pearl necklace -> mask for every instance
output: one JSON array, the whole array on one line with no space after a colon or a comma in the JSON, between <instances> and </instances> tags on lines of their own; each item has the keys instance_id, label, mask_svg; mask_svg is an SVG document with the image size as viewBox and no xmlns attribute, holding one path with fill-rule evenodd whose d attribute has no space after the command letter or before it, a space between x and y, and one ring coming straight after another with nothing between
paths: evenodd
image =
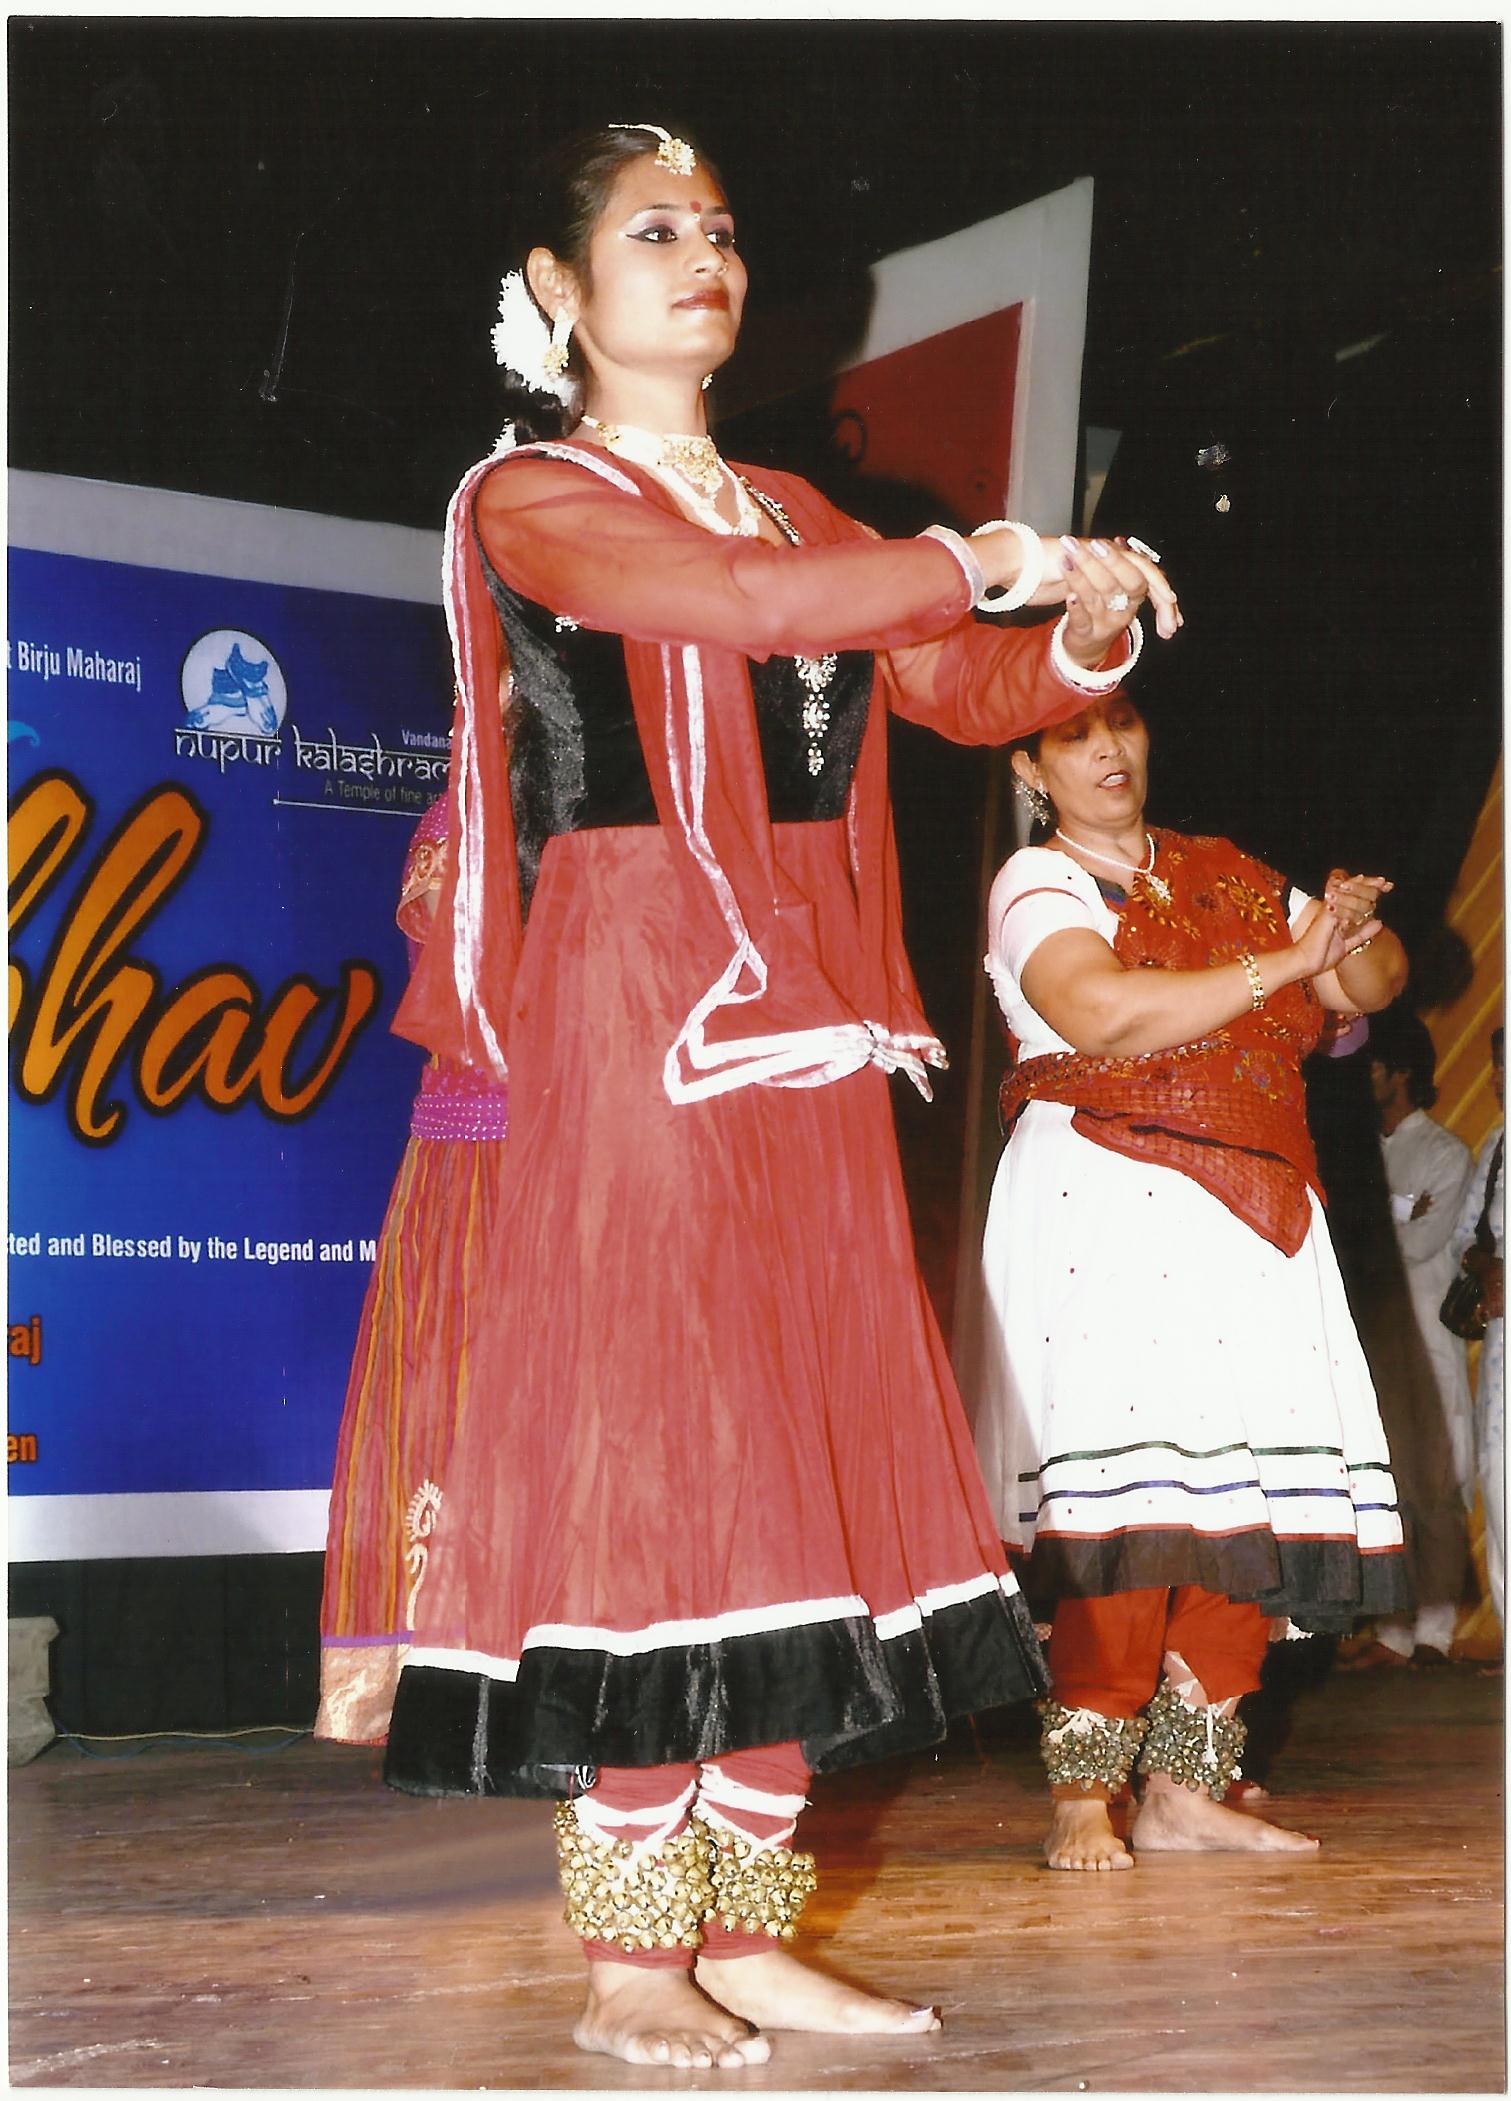
<instances>
[{"instance_id":1,"label":"pearl necklace","mask_svg":"<svg viewBox=\"0 0 1511 2101\"><path fill-rule=\"evenodd\" d=\"M726 465L711 438L703 434L667 435L636 427L607 423L587 414L580 420L597 433L604 446L646 468L687 505L699 522L720 534L753 537L760 531L757 514L743 483ZM727 484L733 488L737 516L733 525L719 512L715 500Z\"/></svg>"},{"instance_id":2,"label":"pearl necklace","mask_svg":"<svg viewBox=\"0 0 1511 2101\"><path fill-rule=\"evenodd\" d=\"M1142 867L1101 853L1070 837L1057 828L1054 836L1091 858L1132 876L1137 880L1142 878L1159 901L1165 905L1171 902L1170 884L1153 874L1156 846L1153 836L1146 831L1148 859Z\"/></svg>"}]
</instances>

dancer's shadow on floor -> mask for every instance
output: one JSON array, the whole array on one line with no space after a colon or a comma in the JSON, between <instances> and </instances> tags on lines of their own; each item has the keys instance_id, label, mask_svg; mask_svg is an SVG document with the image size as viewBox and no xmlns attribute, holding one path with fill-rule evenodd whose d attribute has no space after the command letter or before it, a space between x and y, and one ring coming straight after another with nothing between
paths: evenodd
<instances>
[{"instance_id":1,"label":"dancer's shadow on floor","mask_svg":"<svg viewBox=\"0 0 1511 2101\"><path fill-rule=\"evenodd\" d=\"M1242 1759L1244 1778L1267 1786L1269 1774L1285 1748L1292 1734L1294 1704L1302 1695L1320 1690L1332 1671L1338 1645L1335 1637L1318 1635L1304 1640L1273 1641L1266 1652L1259 1690L1244 1697L1237 1712L1249 1730Z\"/></svg>"},{"instance_id":2,"label":"dancer's shadow on floor","mask_svg":"<svg viewBox=\"0 0 1511 2101\"><path fill-rule=\"evenodd\" d=\"M916 1753L814 1780L799 1842L812 1848L820 1861L823 1931L830 1931L866 1898L886 1868L895 1868L902 1857L937 1860L953 1852L950 1814L931 1813L926 1819L911 1817L901 1805L908 1794L925 1788L957 1803L961 1860L980 1860L984 1793L995 1826L1010 1849L1036 1854L1041 1832L1029 1802L1043 1775L1038 1763L1039 1718L1032 1702L1019 1703L955 1721L941 1744ZM926 1829L926 1840L904 1835Z\"/></svg>"}]
</instances>

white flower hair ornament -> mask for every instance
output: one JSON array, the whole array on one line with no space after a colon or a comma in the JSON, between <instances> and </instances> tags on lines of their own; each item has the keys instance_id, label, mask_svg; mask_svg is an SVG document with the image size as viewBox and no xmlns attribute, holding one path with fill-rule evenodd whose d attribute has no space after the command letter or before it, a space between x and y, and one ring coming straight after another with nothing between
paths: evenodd
<instances>
[{"instance_id":1,"label":"white flower hair ornament","mask_svg":"<svg viewBox=\"0 0 1511 2101\"><path fill-rule=\"evenodd\" d=\"M559 313L556 324L549 328L521 273L515 270L502 278L498 311L500 316L491 333L497 362L518 374L533 389L553 396L565 406L570 405L576 387L567 370L566 353L571 324Z\"/></svg>"}]
</instances>

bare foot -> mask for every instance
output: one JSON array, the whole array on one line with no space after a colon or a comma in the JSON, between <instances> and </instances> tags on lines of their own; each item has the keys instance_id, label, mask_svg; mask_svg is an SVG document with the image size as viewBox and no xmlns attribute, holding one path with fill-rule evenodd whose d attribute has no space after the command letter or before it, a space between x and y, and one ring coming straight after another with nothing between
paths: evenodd
<instances>
[{"instance_id":1,"label":"bare foot","mask_svg":"<svg viewBox=\"0 0 1511 2101\"><path fill-rule=\"evenodd\" d=\"M573 2034L579 2048L635 2064L704 2069L733 2069L766 2062L771 2054L768 2038L750 2033L746 2023L704 1996L685 1969L639 1967L629 1963L595 1962L589 1966L587 2003Z\"/></svg>"},{"instance_id":2,"label":"bare foot","mask_svg":"<svg viewBox=\"0 0 1511 2101\"><path fill-rule=\"evenodd\" d=\"M1112 1828L1107 1802L1094 1796L1083 1800L1058 1798L1054 1801L1051 1826L1045 1841L1045 1854L1050 1868L1103 1871L1133 1868L1133 1859Z\"/></svg>"},{"instance_id":3,"label":"bare foot","mask_svg":"<svg viewBox=\"0 0 1511 2101\"><path fill-rule=\"evenodd\" d=\"M1317 1839L1270 1823L1251 1811L1237 1811L1176 1783L1167 1773L1152 1773L1129 1833L1135 1851L1177 1851L1232 1850L1313 1854L1320 1848Z\"/></svg>"},{"instance_id":4,"label":"bare foot","mask_svg":"<svg viewBox=\"0 0 1511 2101\"><path fill-rule=\"evenodd\" d=\"M758 2027L824 2034L889 2034L918 2035L936 2030L942 2025L935 2009L873 1995L809 1968L778 1948L750 1955L719 1959L699 1958L695 1972L698 1984L716 2003Z\"/></svg>"}]
</instances>

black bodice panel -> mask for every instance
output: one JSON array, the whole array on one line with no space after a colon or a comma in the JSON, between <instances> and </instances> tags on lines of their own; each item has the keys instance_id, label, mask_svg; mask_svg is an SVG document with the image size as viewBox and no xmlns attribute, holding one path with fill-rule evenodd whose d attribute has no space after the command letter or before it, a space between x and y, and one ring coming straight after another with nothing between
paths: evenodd
<instances>
[{"instance_id":1,"label":"black bodice panel","mask_svg":"<svg viewBox=\"0 0 1511 2101\"><path fill-rule=\"evenodd\" d=\"M483 557L483 570L503 627L514 675L507 722L512 800L523 905L528 909L546 840L560 833L592 828L649 825L659 822L635 720L621 637L577 627L513 591ZM803 708L813 698L792 657L748 664L770 816L774 823L825 821L843 816L868 714L874 662L867 652L840 653L821 696L829 711L827 726L814 742L823 762L813 771Z\"/></svg>"}]
</instances>

